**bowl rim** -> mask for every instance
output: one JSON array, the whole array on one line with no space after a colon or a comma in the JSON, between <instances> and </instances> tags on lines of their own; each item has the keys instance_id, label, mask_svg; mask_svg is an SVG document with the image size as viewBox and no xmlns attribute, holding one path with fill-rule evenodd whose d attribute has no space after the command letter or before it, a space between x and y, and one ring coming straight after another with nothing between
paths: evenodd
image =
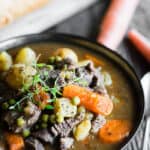
<instances>
[{"instance_id":1,"label":"bowl rim","mask_svg":"<svg viewBox=\"0 0 150 150\"><path fill-rule=\"evenodd\" d=\"M36 41L43 42L47 40L54 39L52 38L56 39L67 41L68 39L75 42L74 45L76 42L79 43L79 41L82 41L86 43L86 42L90 44L94 44L96 46L100 48L100 47L105 49L110 53L114 55L123 61L132 72L136 78L137 82L137 83L139 87L138 87L141 93L140 92L142 99L141 97L142 101L141 112L139 118L139 119L135 128L133 132L122 145L121 149L123 149L127 147L127 145L129 145L138 132L142 123L144 116L145 105L143 88L142 87L140 80L137 75L134 69L129 63L127 60L126 60L119 54L115 51L93 40L83 37L75 35L70 34L58 33L41 33L37 34L31 34L19 36L13 37L6 40L0 41L0 51L1 51L13 48L12 44L16 45L18 45L13 47L19 47L25 44L29 44L34 43L38 42ZM82 43L82 47L83 46L87 47Z\"/></svg>"}]
</instances>

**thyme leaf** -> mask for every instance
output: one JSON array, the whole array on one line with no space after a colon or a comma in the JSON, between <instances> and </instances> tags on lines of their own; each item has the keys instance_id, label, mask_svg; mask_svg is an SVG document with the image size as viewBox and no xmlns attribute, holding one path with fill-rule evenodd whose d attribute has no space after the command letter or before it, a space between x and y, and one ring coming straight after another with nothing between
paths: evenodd
<instances>
[{"instance_id":1,"label":"thyme leaf","mask_svg":"<svg viewBox=\"0 0 150 150\"><path fill-rule=\"evenodd\" d=\"M51 105L46 105L45 109L47 110L51 110L55 108Z\"/></svg>"},{"instance_id":2,"label":"thyme leaf","mask_svg":"<svg viewBox=\"0 0 150 150\"><path fill-rule=\"evenodd\" d=\"M14 110L15 108L20 106L20 105L23 101L28 99L29 97L30 99L30 95L28 95L24 97L18 101L12 106L9 107L9 110Z\"/></svg>"},{"instance_id":3,"label":"thyme leaf","mask_svg":"<svg viewBox=\"0 0 150 150\"><path fill-rule=\"evenodd\" d=\"M21 87L21 92L27 95L25 95L25 96L18 101L12 106L9 107L10 110L12 110L16 108L20 108L22 102L26 100L29 100L33 102L34 103L36 103L34 99L34 95L38 95L40 93L41 89L42 91L50 93L52 95L52 99L51 99L46 102L50 103L54 102L57 98L57 97L62 95L62 93L60 91L61 88L69 84L72 84L77 83L81 84L85 86L88 84L87 81L85 81L83 77L76 77L76 76L68 83L62 84L64 85L59 85L58 83L59 77L57 77L52 88L49 87L46 82L48 78L49 72L47 71L44 72L45 79L42 79L40 74L38 72L35 76L34 74L31 84L24 84L22 88ZM40 63L38 64L34 64L34 65L38 71L38 68L46 66L48 66L44 63ZM49 104L45 106L47 107L45 108L49 109L53 109L53 106Z\"/></svg>"},{"instance_id":4,"label":"thyme leaf","mask_svg":"<svg viewBox=\"0 0 150 150\"><path fill-rule=\"evenodd\" d=\"M40 68L46 66L46 64L44 63L39 63L35 65Z\"/></svg>"}]
</instances>

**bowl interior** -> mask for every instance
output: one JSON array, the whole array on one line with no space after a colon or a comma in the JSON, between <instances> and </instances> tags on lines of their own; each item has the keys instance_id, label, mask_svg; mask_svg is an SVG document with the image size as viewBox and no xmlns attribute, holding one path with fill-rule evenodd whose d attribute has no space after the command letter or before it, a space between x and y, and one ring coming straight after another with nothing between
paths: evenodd
<instances>
[{"instance_id":1,"label":"bowl interior","mask_svg":"<svg viewBox=\"0 0 150 150\"><path fill-rule=\"evenodd\" d=\"M107 60L111 63L112 63L128 78L128 82L132 85L132 89L135 95L136 95L135 102L135 109L136 113L134 127L131 134L130 135L125 141L122 145L122 148L125 148L127 144L132 138L135 134L140 125L143 116L144 108L144 100L143 91L141 87L140 82L134 71L130 65L120 56L114 52L107 48L94 42L91 42L85 39L78 37L69 35L57 34L40 34L38 35L32 35L14 38L0 43L0 50L9 50L9 51L13 56L17 52L18 48L24 46L28 46L33 47L33 48L37 53L41 53L43 55L42 60L47 59L47 56L48 58L50 52L53 52L56 48L63 47L68 47L76 50L76 51L80 57L87 54L88 53L92 53L92 54L101 58L101 60ZM49 46L49 51L48 49Z\"/></svg>"}]
</instances>

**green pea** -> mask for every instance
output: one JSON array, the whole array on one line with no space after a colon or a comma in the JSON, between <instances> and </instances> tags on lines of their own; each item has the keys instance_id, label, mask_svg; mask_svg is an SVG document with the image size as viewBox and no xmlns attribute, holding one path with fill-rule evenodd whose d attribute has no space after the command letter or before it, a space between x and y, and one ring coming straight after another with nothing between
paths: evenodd
<instances>
[{"instance_id":1,"label":"green pea","mask_svg":"<svg viewBox=\"0 0 150 150\"><path fill-rule=\"evenodd\" d=\"M71 77L71 73L70 72L66 72L65 77L66 79L70 79Z\"/></svg>"},{"instance_id":2,"label":"green pea","mask_svg":"<svg viewBox=\"0 0 150 150\"><path fill-rule=\"evenodd\" d=\"M63 78L65 78L66 75L64 71L62 72L61 72L60 76Z\"/></svg>"},{"instance_id":3,"label":"green pea","mask_svg":"<svg viewBox=\"0 0 150 150\"><path fill-rule=\"evenodd\" d=\"M25 139L27 137L30 136L30 130L29 129L25 129L25 131L24 129L22 134Z\"/></svg>"},{"instance_id":4,"label":"green pea","mask_svg":"<svg viewBox=\"0 0 150 150\"><path fill-rule=\"evenodd\" d=\"M7 110L9 108L9 104L6 102L2 104L2 108L3 110Z\"/></svg>"},{"instance_id":5,"label":"green pea","mask_svg":"<svg viewBox=\"0 0 150 150\"><path fill-rule=\"evenodd\" d=\"M8 103L11 105L14 105L16 102L16 100L14 99L10 99Z\"/></svg>"},{"instance_id":6,"label":"green pea","mask_svg":"<svg viewBox=\"0 0 150 150\"><path fill-rule=\"evenodd\" d=\"M72 104L77 106L78 105L80 104L80 98L77 96L75 96L72 100Z\"/></svg>"},{"instance_id":7,"label":"green pea","mask_svg":"<svg viewBox=\"0 0 150 150\"><path fill-rule=\"evenodd\" d=\"M62 57L58 56L56 56L56 61L58 62L62 61Z\"/></svg>"},{"instance_id":8,"label":"green pea","mask_svg":"<svg viewBox=\"0 0 150 150\"><path fill-rule=\"evenodd\" d=\"M91 112L87 112L85 115L85 119L90 120L92 120L94 116Z\"/></svg>"},{"instance_id":9,"label":"green pea","mask_svg":"<svg viewBox=\"0 0 150 150\"><path fill-rule=\"evenodd\" d=\"M42 117L42 121L46 123L47 123L49 118L48 114L43 114Z\"/></svg>"},{"instance_id":10,"label":"green pea","mask_svg":"<svg viewBox=\"0 0 150 150\"><path fill-rule=\"evenodd\" d=\"M55 68L51 65L47 65L47 67L50 69L48 70L53 70Z\"/></svg>"},{"instance_id":11,"label":"green pea","mask_svg":"<svg viewBox=\"0 0 150 150\"><path fill-rule=\"evenodd\" d=\"M64 116L60 114L57 114L57 118L56 119L58 123L62 123L64 120Z\"/></svg>"},{"instance_id":12,"label":"green pea","mask_svg":"<svg viewBox=\"0 0 150 150\"><path fill-rule=\"evenodd\" d=\"M32 114L31 110L32 109L28 106L24 108L25 115L31 115Z\"/></svg>"},{"instance_id":13,"label":"green pea","mask_svg":"<svg viewBox=\"0 0 150 150\"><path fill-rule=\"evenodd\" d=\"M86 111L84 107L83 106L79 106L81 107L78 107L78 113L85 113Z\"/></svg>"},{"instance_id":14,"label":"green pea","mask_svg":"<svg viewBox=\"0 0 150 150\"><path fill-rule=\"evenodd\" d=\"M41 126L43 129L47 128L48 125L46 123L42 123Z\"/></svg>"},{"instance_id":15,"label":"green pea","mask_svg":"<svg viewBox=\"0 0 150 150\"><path fill-rule=\"evenodd\" d=\"M43 74L46 78L47 77L49 76L49 72L48 71L44 71ZM49 67L51 67L51 65L46 65Z\"/></svg>"},{"instance_id":16,"label":"green pea","mask_svg":"<svg viewBox=\"0 0 150 150\"><path fill-rule=\"evenodd\" d=\"M52 65L55 61L55 57L53 56L49 58L49 61Z\"/></svg>"},{"instance_id":17,"label":"green pea","mask_svg":"<svg viewBox=\"0 0 150 150\"><path fill-rule=\"evenodd\" d=\"M17 120L17 125L18 127L22 127L25 123L25 120L21 117L20 116Z\"/></svg>"},{"instance_id":18,"label":"green pea","mask_svg":"<svg viewBox=\"0 0 150 150\"><path fill-rule=\"evenodd\" d=\"M50 115L49 119L51 123L55 123L56 121L56 117L53 113L53 115Z\"/></svg>"},{"instance_id":19,"label":"green pea","mask_svg":"<svg viewBox=\"0 0 150 150\"><path fill-rule=\"evenodd\" d=\"M68 69L68 65L66 63L63 68L63 70L67 70Z\"/></svg>"}]
</instances>

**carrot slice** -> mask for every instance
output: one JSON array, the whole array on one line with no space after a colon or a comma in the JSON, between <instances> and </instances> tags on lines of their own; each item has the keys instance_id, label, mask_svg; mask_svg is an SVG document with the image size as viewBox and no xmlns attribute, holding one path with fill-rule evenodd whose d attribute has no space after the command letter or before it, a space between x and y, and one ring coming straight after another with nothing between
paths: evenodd
<instances>
[{"instance_id":1,"label":"carrot slice","mask_svg":"<svg viewBox=\"0 0 150 150\"><path fill-rule=\"evenodd\" d=\"M11 134L7 133L6 136L6 140L8 144L9 148L9 150L22 150L24 147L24 141L22 137L16 134Z\"/></svg>"},{"instance_id":2,"label":"carrot slice","mask_svg":"<svg viewBox=\"0 0 150 150\"><path fill-rule=\"evenodd\" d=\"M117 48L124 36L128 27L129 23L138 4L140 0L111 0L111 3L105 16L104 15L104 19L100 27L100 31L99 35L97 39L98 42L101 43L110 48L115 49Z\"/></svg>"},{"instance_id":3,"label":"carrot slice","mask_svg":"<svg viewBox=\"0 0 150 150\"><path fill-rule=\"evenodd\" d=\"M108 96L98 94L86 88L78 86L79 85L68 85L64 87L63 94L64 97L73 98L73 97L78 96L80 99L80 104L82 105L89 110L98 114L107 115L108 115L112 112L113 108L113 104L111 100L110 100Z\"/></svg>"},{"instance_id":4,"label":"carrot slice","mask_svg":"<svg viewBox=\"0 0 150 150\"><path fill-rule=\"evenodd\" d=\"M130 30L128 33L128 37L130 41L134 44L137 49L138 51L139 49L139 51L146 59L150 64L150 42L142 35L137 31L134 29Z\"/></svg>"},{"instance_id":5,"label":"carrot slice","mask_svg":"<svg viewBox=\"0 0 150 150\"><path fill-rule=\"evenodd\" d=\"M99 136L100 140L104 143L116 143L120 142L129 135L129 134L131 130L131 122L126 120L110 120L100 129L99 134Z\"/></svg>"}]
</instances>

